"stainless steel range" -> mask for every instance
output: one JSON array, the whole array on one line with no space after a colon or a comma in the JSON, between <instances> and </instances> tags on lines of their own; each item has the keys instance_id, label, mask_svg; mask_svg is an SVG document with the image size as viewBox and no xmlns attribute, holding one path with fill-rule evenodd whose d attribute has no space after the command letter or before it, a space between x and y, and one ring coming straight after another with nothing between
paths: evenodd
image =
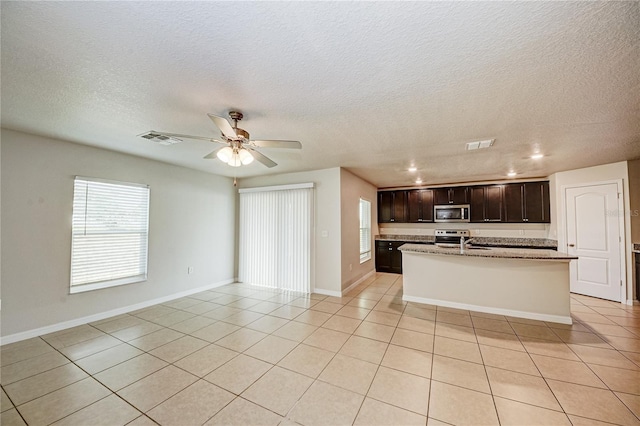
<instances>
[{"instance_id":1,"label":"stainless steel range","mask_svg":"<svg viewBox=\"0 0 640 426\"><path fill-rule=\"evenodd\" d=\"M435 229L435 245L442 247L460 247L461 243L465 243L469 240L470 236L469 230L459 230Z\"/></svg>"}]
</instances>

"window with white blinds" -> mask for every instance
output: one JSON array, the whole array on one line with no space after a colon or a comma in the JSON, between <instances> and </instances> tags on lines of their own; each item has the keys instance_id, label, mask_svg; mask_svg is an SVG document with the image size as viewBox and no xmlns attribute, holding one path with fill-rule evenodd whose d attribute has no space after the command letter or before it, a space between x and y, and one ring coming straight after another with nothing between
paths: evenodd
<instances>
[{"instance_id":1,"label":"window with white blinds","mask_svg":"<svg viewBox=\"0 0 640 426\"><path fill-rule=\"evenodd\" d=\"M371 259L371 205L370 201L361 198L359 201L359 211L360 233L360 264L370 259Z\"/></svg>"},{"instance_id":2,"label":"window with white blinds","mask_svg":"<svg viewBox=\"0 0 640 426\"><path fill-rule=\"evenodd\" d=\"M72 225L72 246L70 292L75 293L147 280L149 189L147 185L118 182L84 177L76 177L74 183L74 191Z\"/></svg>"},{"instance_id":3,"label":"window with white blinds","mask_svg":"<svg viewBox=\"0 0 640 426\"><path fill-rule=\"evenodd\" d=\"M311 289L311 245L313 213L313 184L302 184L276 187L240 189L239 250L239 282L286 290L309 293Z\"/></svg>"}]
</instances>

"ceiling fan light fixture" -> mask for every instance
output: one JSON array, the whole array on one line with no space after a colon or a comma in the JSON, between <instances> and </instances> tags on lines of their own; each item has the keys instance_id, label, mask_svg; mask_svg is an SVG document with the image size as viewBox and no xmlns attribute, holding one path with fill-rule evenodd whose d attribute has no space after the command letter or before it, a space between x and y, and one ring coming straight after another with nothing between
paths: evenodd
<instances>
[{"instance_id":1,"label":"ceiling fan light fixture","mask_svg":"<svg viewBox=\"0 0 640 426\"><path fill-rule=\"evenodd\" d=\"M234 152L231 158L227 163L229 166L236 167L240 167L242 164L239 154L236 152Z\"/></svg>"},{"instance_id":2,"label":"ceiling fan light fixture","mask_svg":"<svg viewBox=\"0 0 640 426\"><path fill-rule=\"evenodd\" d=\"M253 162L254 158L252 154L251 154L247 149L243 148L239 150L238 155L240 160L243 165L247 165Z\"/></svg>"},{"instance_id":3,"label":"ceiling fan light fixture","mask_svg":"<svg viewBox=\"0 0 640 426\"><path fill-rule=\"evenodd\" d=\"M219 150L216 155L217 155L218 159L219 159L225 163L228 163L231 159L234 153L232 148L228 146Z\"/></svg>"}]
</instances>

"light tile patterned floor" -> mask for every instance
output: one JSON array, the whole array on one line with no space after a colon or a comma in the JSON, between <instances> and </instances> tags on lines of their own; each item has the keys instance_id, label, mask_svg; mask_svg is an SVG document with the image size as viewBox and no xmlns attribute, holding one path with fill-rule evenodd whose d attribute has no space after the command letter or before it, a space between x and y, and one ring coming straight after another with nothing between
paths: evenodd
<instances>
[{"instance_id":1,"label":"light tile patterned floor","mask_svg":"<svg viewBox=\"0 0 640 426\"><path fill-rule=\"evenodd\" d=\"M2 425L125 425L262 425L325 424L329 425L548 424L553 425L640 424L640 308L572 294L572 313L575 323L571 326L402 302L402 276L379 273L343 298L293 295L239 284L229 285L131 313L1 347Z\"/></svg>"}]
</instances>

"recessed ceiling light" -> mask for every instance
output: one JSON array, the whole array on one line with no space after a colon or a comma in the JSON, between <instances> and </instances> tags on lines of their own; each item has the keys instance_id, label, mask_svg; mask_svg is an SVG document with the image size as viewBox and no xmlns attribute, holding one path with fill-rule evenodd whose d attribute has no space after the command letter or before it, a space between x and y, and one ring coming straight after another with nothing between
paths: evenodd
<instances>
[{"instance_id":1,"label":"recessed ceiling light","mask_svg":"<svg viewBox=\"0 0 640 426\"><path fill-rule=\"evenodd\" d=\"M420 179L418 179L414 182L417 184L422 184L422 180Z\"/></svg>"},{"instance_id":2,"label":"recessed ceiling light","mask_svg":"<svg viewBox=\"0 0 640 426\"><path fill-rule=\"evenodd\" d=\"M511 171L507 173L507 176L510 177L514 177L518 174L516 173L517 172Z\"/></svg>"},{"instance_id":3,"label":"recessed ceiling light","mask_svg":"<svg viewBox=\"0 0 640 426\"><path fill-rule=\"evenodd\" d=\"M417 171L417 168L414 166L410 167L408 169L409 172L413 172Z\"/></svg>"},{"instance_id":4,"label":"recessed ceiling light","mask_svg":"<svg viewBox=\"0 0 640 426\"><path fill-rule=\"evenodd\" d=\"M535 160L540 159L544 157L544 155L540 153L536 153L532 155L531 156L530 158Z\"/></svg>"}]
</instances>

